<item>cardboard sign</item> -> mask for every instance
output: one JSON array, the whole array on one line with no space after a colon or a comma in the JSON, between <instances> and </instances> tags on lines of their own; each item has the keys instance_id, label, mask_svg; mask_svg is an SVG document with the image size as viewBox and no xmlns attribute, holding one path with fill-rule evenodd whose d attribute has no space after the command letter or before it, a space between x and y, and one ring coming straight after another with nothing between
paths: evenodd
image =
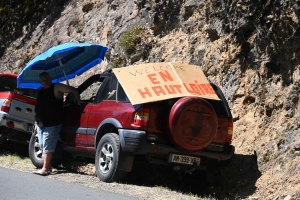
<instances>
[{"instance_id":1,"label":"cardboard sign","mask_svg":"<svg viewBox=\"0 0 300 200\"><path fill-rule=\"evenodd\" d=\"M199 66L177 63L166 62L164 63L151 63L112 69L113 70L129 99L133 105L157 101L174 98L189 96L196 96L209 99L219 100L218 97Z\"/></svg>"}]
</instances>

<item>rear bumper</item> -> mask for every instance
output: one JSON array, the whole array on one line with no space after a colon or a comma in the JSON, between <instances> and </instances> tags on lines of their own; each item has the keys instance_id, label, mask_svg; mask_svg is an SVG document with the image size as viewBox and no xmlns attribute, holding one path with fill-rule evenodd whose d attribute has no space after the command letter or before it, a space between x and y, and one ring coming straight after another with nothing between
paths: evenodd
<instances>
[{"instance_id":1,"label":"rear bumper","mask_svg":"<svg viewBox=\"0 0 300 200\"><path fill-rule=\"evenodd\" d=\"M0 143L5 142L3 141L9 140L15 142L24 144L28 144L33 126L33 123L28 122L14 118L10 117L9 114L0 111Z\"/></svg>"},{"instance_id":2,"label":"rear bumper","mask_svg":"<svg viewBox=\"0 0 300 200\"><path fill-rule=\"evenodd\" d=\"M17 130L6 128L1 128L0 137L0 143L2 143L6 141L6 140L22 144L28 144L30 139L31 135L24 132L22 132Z\"/></svg>"},{"instance_id":3,"label":"rear bumper","mask_svg":"<svg viewBox=\"0 0 300 200\"><path fill-rule=\"evenodd\" d=\"M234 154L235 150L234 146L230 145L226 145L226 146L222 152L217 151L205 150L194 152L189 152L183 151L171 145L163 144L156 143L147 141L146 136L146 131L133 130L119 129L120 141L123 152L136 155L147 155L154 159L161 159L162 163L159 164L164 164L163 162L167 162L165 164L167 164L169 154L172 153L185 155L192 156L200 157L205 160L212 160L219 161L219 163L225 163L231 160Z\"/></svg>"},{"instance_id":4,"label":"rear bumper","mask_svg":"<svg viewBox=\"0 0 300 200\"><path fill-rule=\"evenodd\" d=\"M0 126L10 128L7 124L13 124L13 128L12 129L23 132L30 134L31 134L34 122L35 121L29 122L27 121L29 120L15 118L10 116L9 114L5 113L0 111Z\"/></svg>"}]
</instances>

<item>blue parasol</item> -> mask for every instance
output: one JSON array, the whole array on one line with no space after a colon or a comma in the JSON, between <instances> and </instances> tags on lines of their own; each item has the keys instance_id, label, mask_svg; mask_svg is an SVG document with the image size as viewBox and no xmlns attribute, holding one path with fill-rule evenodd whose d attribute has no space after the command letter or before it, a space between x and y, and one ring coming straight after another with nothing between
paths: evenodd
<instances>
[{"instance_id":1,"label":"blue parasol","mask_svg":"<svg viewBox=\"0 0 300 200\"><path fill-rule=\"evenodd\" d=\"M96 44L80 43L64 43L64 44L53 47L49 49L43 53L37 56L27 64L17 77L18 88L29 88L38 89L42 87L39 78L39 74L44 71L49 73L52 78L52 82L55 83L61 82L66 80L68 83L68 80L80 75L94 66L101 63L108 48L104 46Z\"/></svg>"}]
</instances>

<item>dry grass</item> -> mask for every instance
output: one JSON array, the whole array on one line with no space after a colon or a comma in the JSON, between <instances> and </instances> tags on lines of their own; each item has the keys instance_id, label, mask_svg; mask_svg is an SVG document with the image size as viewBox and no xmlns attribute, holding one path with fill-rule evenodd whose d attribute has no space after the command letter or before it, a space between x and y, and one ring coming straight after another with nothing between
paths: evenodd
<instances>
[{"instance_id":1,"label":"dry grass","mask_svg":"<svg viewBox=\"0 0 300 200\"><path fill-rule=\"evenodd\" d=\"M236 155L229 166L221 168L219 175L223 176L219 184L208 182L205 178L205 173L197 171L190 174L185 174L173 171L171 167L150 164L141 160L136 159L132 170L128 175L125 181L110 183L106 183L99 181L95 174L94 159L82 160L66 159L58 168L54 169L54 174L47 177L76 184L80 184L88 187L97 188L138 198L139 199L176 199L180 200L221 199L246 199L255 192L255 183L260 175L255 162L256 158L253 156ZM15 152L2 149L0 144L0 166L3 167L19 170L30 173L36 170L27 155L26 148L21 150L22 154Z\"/></svg>"},{"instance_id":2,"label":"dry grass","mask_svg":"<svg viewBox=\"0 0 300 200\"><path fill-rule=\"evenodd\" d=\"M128 175L127 179L123 182L105 183L100 181L93 172L94 166L93 162L91 160L84 162L82 161L66 160L57 168L53 169L53 174L48 176L47 178L51 178L76 184L80 184L92 188L105 190L130 196L140 199L168 199L188 200L211 199L215 199L213 194L202 194L206 191L203 187L203 183L199 182L199 174L194 175L197 182L191 180L192 176L184 177L170 169L162 167L152 166L143 162L136 162L133 170ZM24 151L20 154L16 152L1 149L1 144L0 147L0 167L9 168L31 173L37 170L32 164L30 160Z\"/></svg>"}]
</instances>

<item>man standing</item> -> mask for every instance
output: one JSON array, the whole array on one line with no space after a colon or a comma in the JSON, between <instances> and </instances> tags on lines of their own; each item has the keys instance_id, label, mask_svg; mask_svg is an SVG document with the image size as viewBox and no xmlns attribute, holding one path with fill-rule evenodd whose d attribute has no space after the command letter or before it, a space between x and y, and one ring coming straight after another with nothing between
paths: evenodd
<instances>
[{"instance_id":1,"label":"man standing","mask_svg":"<svg viewBox=\"0 0 300 200\"><path fill-rule=\"evenodd\" d=\"M53 153L55 150L57 142L59 138L60 131L62 126L63 118L63 97L64 93L72 93L74 96L78 104L80 104L80 98L78 92L76 88L59 83L53 85L50 75L46 72L42 72L39 76L42 87L38 94L37 98L37 102L35 108L35 119L36 121L35 126L35 130L38 134L39 143L40 147L43 152L44 161L43 168L33 173L41 175L49 175L52 171L51 162Z\"/></svg>"}]
</instances>

